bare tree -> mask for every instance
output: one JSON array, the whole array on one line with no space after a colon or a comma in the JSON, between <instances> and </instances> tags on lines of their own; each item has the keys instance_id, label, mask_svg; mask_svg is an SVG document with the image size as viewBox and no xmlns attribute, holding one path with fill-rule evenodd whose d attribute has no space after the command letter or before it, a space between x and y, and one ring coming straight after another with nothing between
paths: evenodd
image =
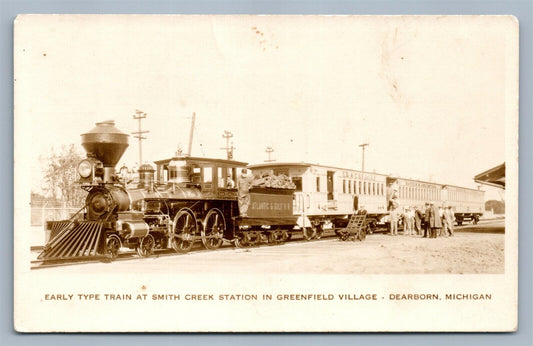
<instances>
[{"instance_id":1,"label":"bare tree","mask_svg":"<svg viewBox=\"0 0 533 346\"><path fill-rule=\"evenodd\" d=\"M47 194L60 202L70 206L79 206L83 205L87 193L74 184L78 178L77 169L78 163L85 157L77 150L76 145L72 144L67 146L63 145L59 152L52 151L50 155L46 158L47 165L44 171L44 190Z\"/></svg>"}]
</instances>

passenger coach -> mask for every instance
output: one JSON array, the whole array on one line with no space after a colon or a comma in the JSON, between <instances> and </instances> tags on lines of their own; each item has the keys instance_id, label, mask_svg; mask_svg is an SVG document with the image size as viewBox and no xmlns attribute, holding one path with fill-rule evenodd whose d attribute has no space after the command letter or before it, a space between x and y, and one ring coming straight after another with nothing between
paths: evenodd
<instances>
[{"instance_id":1,"label":"passenger coach","mask_svg":"<svg viewBox=\"0 0 533 346\"><path fill-rule=\"evenodd\" d=\"M462 225L463 221L470 220L476 225L485 210L484 203L484 196L485 192L481 190L455 186L451 185L444 185L442 192L442 197L445 205L450 206L453 208L457 224Z\"/></svg>"},{"instance_id":2,"label":"passenger coach","mask_svg":"<svg viewBox=\"0 0 533 346\"><path fill-rule=\"evenodd\" d=\"M387 209L386 175L306 163L267 163L248 166L255 175L270 174L284 174L291 178L296 186L293 213L298 216L298 227L309 228L319 237L324 229L330 227L337 228L346 226L350 215L359 209L363 209L367 211L368 232L372 232L381 218L388 214ZM305 238L314 234L304 234Z\"/></svg>"}]
</instances>

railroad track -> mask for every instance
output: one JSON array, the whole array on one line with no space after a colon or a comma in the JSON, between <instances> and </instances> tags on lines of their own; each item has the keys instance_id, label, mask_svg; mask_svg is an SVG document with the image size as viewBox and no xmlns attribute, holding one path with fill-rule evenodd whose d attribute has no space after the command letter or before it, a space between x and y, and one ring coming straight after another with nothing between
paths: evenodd
<instances>
[{"instance_id":1,"label":"railroad track","mask_svg":"<svg viewBox=\"0 0 533 346\"><path fill-rule=\"evenodd\" d=\"M132 261L142 259L159 258L163 257L178 256L208 252L219 251L232 251L236 249L240 249L255 248L263 246L279 246L288 243L304 243L318 241L322 241L337 237L338 237L332 230L324 233L320 239L307 240L300 236L294 237L284 242L274 243L261 243L247 247L237 248L232 243L226 242L218 249L214 250L206 249L199 244L189 252L185 253L177 253L171 249L155 250L152 255L145 257L141 257L133 250L121 253L114 259L104 256L76 260L62 261L45 261L37 260L31 261L31 269L33 270L58 267L71 266L95 263L109 263L125 261ZM38 250L35 246L33 249Z\"/></svg>"}]
</instances>

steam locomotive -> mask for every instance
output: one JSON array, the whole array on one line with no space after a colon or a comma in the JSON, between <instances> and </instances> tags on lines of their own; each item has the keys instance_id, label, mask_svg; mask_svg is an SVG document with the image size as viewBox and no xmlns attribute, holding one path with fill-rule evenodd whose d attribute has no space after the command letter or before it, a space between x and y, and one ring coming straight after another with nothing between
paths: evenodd
<instances>
[{"instance_id":1,"label":"steam locomotive","mask_svg":"<svg viewBox=\"0 0 533 346\"><path fill-rule=\"evenodd\" d=\"M217 249L225 240L239 246L248 246L263 240L277 242L287 239L289 232L297 222L297 217L293 215L292 191L288 189L270 188L252 188L249 193L250 201L247 217L240 217L235 181L238 171L247 166L245 162L184 156L177 156L167 160L157 161L157 181L155 177L156 171L151 165L145 164L138 168L139 180L136 187L129 187L115 170L116 165L128 146L128 136L116 128L113 121L104 121L96 124L94 129L82 135L82 144L88 156L78 164L79 186L88 193L84 207L68 220L48 221L46 227L50 232L50 239L37 259L45 261L102 257L115 258L122 247L135 249L140 256L147 256L157 249L172 249L177 252L188 252L198 240L208 249Z\"/></svg>"}]
</instances>

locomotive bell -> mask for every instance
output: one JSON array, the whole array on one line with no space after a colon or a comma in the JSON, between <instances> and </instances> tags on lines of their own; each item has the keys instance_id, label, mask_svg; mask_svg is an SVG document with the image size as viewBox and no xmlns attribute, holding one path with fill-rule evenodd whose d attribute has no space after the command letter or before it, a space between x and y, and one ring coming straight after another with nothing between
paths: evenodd
<instances>
[{"instance_id":1,"label":"locomotive bell","mask_svg":"<svg viewBox=\"0 0 533 346\"><path fill-rule=\"evenodd\" d=\"M86 133L81 135L82 139L82 145L88 154L92 154L96 158L102 162L104 167L104 182L111 182L114 174L114 168L122 156L128 146L128 135L116 128L113 120L104 121L96 123L96 127Z\"/></svg>"}]
</instances>

